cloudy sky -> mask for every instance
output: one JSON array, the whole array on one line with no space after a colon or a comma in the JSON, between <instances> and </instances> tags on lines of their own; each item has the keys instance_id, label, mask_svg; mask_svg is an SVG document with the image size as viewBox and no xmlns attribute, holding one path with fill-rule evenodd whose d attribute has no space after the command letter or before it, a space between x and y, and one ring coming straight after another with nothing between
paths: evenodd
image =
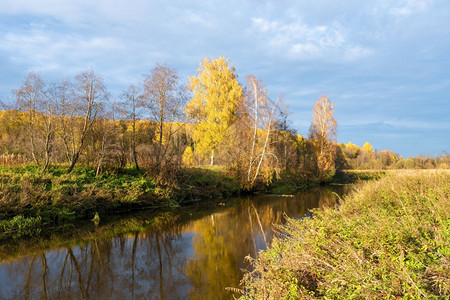
<instances>
[{"instance_id":1,"label":"cloudy sky","mask_svg":"<svg viewBox=\"0 0 450 300\"><path fill-rule=\"evenodd\" d=\"M49 81L72 77L90 67L103 76L112 96L116 97L131 83L139 83L156 63L167 63L178 71L187 82L187 76L195 75L199 61L204 58L229 57L242 83L247 75L253 74L264 82L272 99L283 93L291 111L292 128L307 136L315 100L325 93L335 103L339 142L351 142L361 145L368 140L376 150L390 149L406 157L422 154L436 155L445 150L450 152L450 2L446 0L349 0L345 1L327 0L230 1L196 0L183 1L121 0L0 0L0 99L11 102L11 89L19 87L28 71L36 71Z\"/></svg>"}]
</instances>

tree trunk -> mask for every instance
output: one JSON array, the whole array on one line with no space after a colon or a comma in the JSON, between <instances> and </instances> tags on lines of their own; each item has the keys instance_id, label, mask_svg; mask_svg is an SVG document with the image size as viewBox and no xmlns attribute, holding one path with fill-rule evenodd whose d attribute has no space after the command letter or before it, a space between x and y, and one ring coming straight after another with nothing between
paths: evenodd
<instances>
[{"instance_id":1,"label":"tree trunk","mask_svg":"<svg viewBox=\"0 0 450 300\"><path fill-rule=\"evenodd\" d=\"M44 174L46 171L49 164L51 149L52 151L51 139L52 141L52 136L51 127L48 128L47 131L45 143L45 156L43 165L41 170L41 174Z\"/></svg>"},{"instance_id":2,"label":"tree trunk","mask_svg":"<svg viewBox=\"0 0 450 300\"><path fill-rule=\"evenodd\" d=\"M210 161L210 165L213 166L214 164L214 149L212 149L211 154Z\"/></svg>"},{"instance_id":3,"label":"tree trunk","mask_svg":"<svg viewBox=\"0 0 450 300\"><path fill-rule=\"evenodd\" d=\"M159 143L157 152L156 169L157 174L159 174L161 162L162 145L163 133L163 120L161 115L160 114L159 129Z\"/></svg>"},{"instance_id":4,"label":"tree trunk","mask_svg":"<svg viewBox=\"0 0 450 300\"><path fill-rule=\"evenodd\" d=\"M49 163L49 156L46 152L46 155L44 163L41 170L41 174L44 174L46 171L48 167Z\"/></svg>"},{"instance_id":5,"label":"tree trunk","mask_svg":"<svg viewBox=\"0 0 450 300\"><path fill-rule=\"evenodd\" d=\"M79 157L79 150L72 158L70 167L69 168L67 171L67 174L71 173Z\"/></svg>"},{"instance_id":6,"label":"tree trunk","mask_svg":"<svg viewBox=\"0 0 450 300\"><path fill-rule=\"evenodd\" d=\"M36 156L35 151L36 153L35 148L34 135L31 131L30 134L30 138L31 152L33 160L36 166L39 166L39 163Z\"/></svg>"},{"instance_id":7,"label":"tree trunk","mask_svg":"<svg viewBox=\"0 0 450 300\"><path fill-rule=\"evenodd\" d=\"M132 147L132 159L134 164L137 171L139 171L139 168L137 160L136 147L136 122L137 121L133 120L133 124L132 141L131 145Z\"/></svg>"},{"instance_id":8,"label":"tree trunk","mask_svg":"<svg viewBox=\"0 0 450 300\"><path fill-rule=\"evenodd\" d=\"M251 172L251 171L253 164L253 157L255 153L255 149L257 136L258 110L259 105L258 104L258 99L257 88L255 82L253 82L253 83L255 94L254 101L255 99L254 106L254 129L252 147L249 162L247 181L250 182Z\"/></svg>"}]
</instances>

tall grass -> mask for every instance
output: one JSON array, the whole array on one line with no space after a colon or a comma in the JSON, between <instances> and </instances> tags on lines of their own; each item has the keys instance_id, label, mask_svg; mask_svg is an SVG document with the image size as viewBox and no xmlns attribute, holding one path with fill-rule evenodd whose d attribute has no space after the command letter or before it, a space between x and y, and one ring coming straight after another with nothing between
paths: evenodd
<instances>
[{"instance_id":1,"label":"tall grass","mask_svg":"<svg viewBox=\"0 0 450 300\"><path fill-rule=\"evenodd\" d=\"M287 224L280 228L280 233L268 250L260 253L258 259L251 259L253 269L245 274L242 283L244 287L241 299L264 299L331 298L335 299L424 298L446 298L450 293L450 172L442 171L415 171L413 172L389 172L387 176L377 181L369 182L343 201L337 209L333 208L317 211L312 219L288 220Z\"/></svg>"}]
</instances>

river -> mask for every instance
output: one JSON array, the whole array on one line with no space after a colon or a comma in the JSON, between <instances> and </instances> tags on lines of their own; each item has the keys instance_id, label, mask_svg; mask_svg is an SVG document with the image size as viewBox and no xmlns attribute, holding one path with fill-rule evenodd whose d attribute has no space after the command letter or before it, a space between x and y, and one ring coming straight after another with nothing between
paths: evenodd
<instances>
[{"instance_id":1,"label":"river","mask_svg":"<svg viewBox=\"0 0 450 300\"><path fill-rule=\"evenodd\" d=\"M285 222L285 215L295 218L310 215L309 209L336 205L336 194L341 196L348 192L349 186L339 186L332 189L321 188L299 193L292 197L268 195L246 196L203 207L177 209L157 214L146 211L104 220L97 226L91 223L81 223L56 234L42 234L40 238L0 243L0 299L232 299L232 293L227 287L239 287L242 271L249 267L246 256L256 257L258 251L270 245L276 225Z\"/></svg>"}]
</instances>

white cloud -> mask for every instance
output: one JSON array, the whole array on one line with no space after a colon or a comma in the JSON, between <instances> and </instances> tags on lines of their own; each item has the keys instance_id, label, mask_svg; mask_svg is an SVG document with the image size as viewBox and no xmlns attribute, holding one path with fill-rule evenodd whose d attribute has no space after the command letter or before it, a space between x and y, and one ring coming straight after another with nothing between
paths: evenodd
<instances>
[{"instance_id":1,"label":"white cloud","mask_svg":"<svg viewBox=\"0 0 450 300\"><path fill-rule=\"evenodd\" d=\"M441 122L417 120L408 120L404 119L400 120L392 119L394 120L390 120L383 122L384 124L400 128L425 130L432 129L450 130L450 123L448 122Z\"/></svg>"},{"instance_id":2,"label":"white cloud","mask_svg":"<svg viewBox=\"0 0 450 300\"><path fill-rule=\"evenodd\" d=\"M310 56L315 54L319 54L321 50L317 45L310 43L302 43L304 44L299 43L298 44L294 44L290 49L290 53L294 55L305 56Z\"/></svg>"},{"instance_id":3,"label":"white cloud","mask_svg":"<svg viewBox=\"0 0 450 300\"><path fill-rule=\"evenodd\" d=\"M279 27L278 22L273 21L271 22L266 20L262 18L253 18L252 21L254 25L258 29L263 32L266 32L275 30Z\"/></svg>"},{"instance_id":4,"label":"white cloud","mask_svg":"<svg viewBox=\"0 0 450 300\"><path fill-rule=\"evenodd\" d=\"M116 52L120 52L124 47L116 39L109 37L85 37L77 35L69 35L61 33L48 32L40 30L32 30L21 33L9 33L0 39L0 51L4 53L12 60L19 63L23 63L30 66L31 69L38 71L44 71L62 69L69 66L74 63L78 63L82 62L89 63L91 57L103 57Z\"/></svg>"},{"instance_id":5,"label":"white cloud","mask_svg":"<svg viewBox=\"0 0 450 300\"><path fill-rule=\"evenodd\" d=\"M401 5L401 6L396 7L389 9L389 13L393 15L403 16L407 16L412 14L419 13L424 11L431 5L433 1L431 0L408 0L404 1L399 1Z\"/></svg>"},{"instance_id":6,"label":"white cloud","mask_svg":"<svg viewBox=\"0 0 450 300\"><path fill-rule=\"evenodd\" d=\"M372 54L374 50L360 46L353 46L355 47L350 47L345 50L345 58L349 60L356 60L359 58L368 56Z\"/></svg>"},{"instance_id":7,"label":"white cloud","mask_svg":"<svg viewBox=\"0 0 450 300\"><path fill-rule=\"evenodd\" d=\"M371 50L360 45L353 45L349 38L347 31L343 26L336 22L324 25L310 26L299 20L289 23L284 23L280 21L272 21L262 18L252 18L253 31L263 40L267 40L272 50L288 54L289 58L300 59L329 58L357 59L372 54Z\"/></svg>"},{"instance_id":8,"label":"white cloud","mask_svg":"<svg viewBox=\"0 0 450 300\"><path fill-rule=\"evenodd\" d=\"M212 16L208 14L202 14L190 11L188 11L184 17L181 19L186 22L192 24L198 24L204 27L211 28L215 26L215 24L214 20Z\"/></svg>"}]
</instances>

